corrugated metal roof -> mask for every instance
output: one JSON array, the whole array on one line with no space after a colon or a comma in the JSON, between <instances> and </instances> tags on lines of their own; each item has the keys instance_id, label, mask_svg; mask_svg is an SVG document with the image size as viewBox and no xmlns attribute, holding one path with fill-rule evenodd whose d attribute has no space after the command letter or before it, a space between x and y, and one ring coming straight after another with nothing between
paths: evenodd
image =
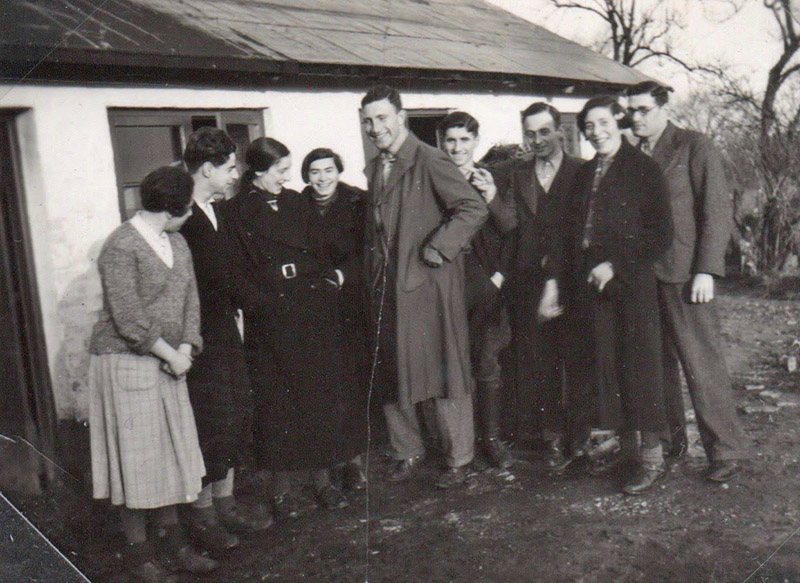
<instances>
[{"instance_id":1,"label":"corrugated metal roof","mask_svg":"<svg viewBox=\"0 0 800 583\"><path fill-rule=\"evenodd\" d=\"M427 69L530 76L599 83L626 84L643 80L643 75L481 0L24 0L1 0L0 5L0 47L11 50L15 47L72 49L138 55L145 66L149 56L209 57L241 60Z\"/></svg>"}]
</instances>

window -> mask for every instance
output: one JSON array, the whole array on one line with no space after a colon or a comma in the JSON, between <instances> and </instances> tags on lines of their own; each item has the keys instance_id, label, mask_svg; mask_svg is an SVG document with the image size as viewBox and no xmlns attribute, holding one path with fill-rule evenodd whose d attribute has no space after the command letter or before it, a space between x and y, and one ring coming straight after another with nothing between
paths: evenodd
<instances>
[{"instance_id":1,"label":"window","mask_svg":"<svg viewBox=\"0 0 800 583\"><path fill-rule=\"evenodd\" d=\"M412 109L408 111L408 125L410 130L422 141L434 147L439 147L439 142L436 130L438 123L451 112L456 109Z\"/></svg>"},{"instance_id":2,"label":"window","mask_svg":"<svg viewBox=\"0 0 800 583\"><path fill-rule=\"evenodd\" d=\"M109 109L109 116L122 221L127 220L140 208L139 187L145 175L158 166L180 164L187 137L202 126L218 127L224 129L237 144L238 166L242 170L244 152L251 141L264 135L262 110L226 110L222 111L163 109Z\"/></svg>"}]
</instances>

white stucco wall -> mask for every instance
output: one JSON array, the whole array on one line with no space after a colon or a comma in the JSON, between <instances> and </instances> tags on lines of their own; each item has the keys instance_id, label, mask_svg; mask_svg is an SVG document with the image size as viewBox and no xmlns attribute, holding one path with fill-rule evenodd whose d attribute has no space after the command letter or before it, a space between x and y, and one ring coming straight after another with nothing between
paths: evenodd
<instances>
[{"instance_id":1,"label":"white stucco wall","mask_svg":"<svg viewBox=\"0 0 800 583\"><path fill-rule=\"evenodd\" d=\"M94 262L104 239L121 221L107 108L136 108L226 109L231 108L264 109L266 133L285 143L293 153L294 161L292 188L301 189L300 161L311 148L326 146L337 150L345 160L344 181L364 187L366 182L362 173L364 158L358 112L362 92L342 91L331 92L128 87L37 86L23 85L13 87L0 85L0 108L27 108L19 121L23 178L50 366L59 417L85 419L88 413L86 396L87 342L100 302L100 285ZM521 139L519 113L538 96L441 93L437 94L403 93L406 108L458 108L469 112L481 122L481 155L495 143L518 143ZM564 96L551 102L563 112L578 112L584 99Z\"/></svg>"}]
</instances>

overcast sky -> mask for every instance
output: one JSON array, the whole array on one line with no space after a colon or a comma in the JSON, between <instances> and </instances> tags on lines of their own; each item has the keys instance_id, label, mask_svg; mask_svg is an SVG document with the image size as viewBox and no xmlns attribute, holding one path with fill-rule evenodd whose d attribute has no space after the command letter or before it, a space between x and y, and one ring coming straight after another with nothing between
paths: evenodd
<instances>
[{"instance_id":1,"label":"overcast sky","mask_svg":"<svg viewBox=\"0 0 800 583\"><path fill-rule=\"evenodd\" d=\"M756 87L763 87L769 67L774 63L780 53L778 30L773 17L763 4L763 0L742 0L744 5L738 13L732 15L726 0L661 0L662 4L679 6L685 11L687 26L675 48L676 55L685 59L694 56L699 60L720 62L733 69L737 74L751 78ZM603 24L599 17L575 10L554 9L550 0L487 0L492 3L568 38L588 45L603 29ZM642 67L645 72L673 85L679 94L687 92L690 81L684 74L672 68Z\"/></svg>"}]
</instances>

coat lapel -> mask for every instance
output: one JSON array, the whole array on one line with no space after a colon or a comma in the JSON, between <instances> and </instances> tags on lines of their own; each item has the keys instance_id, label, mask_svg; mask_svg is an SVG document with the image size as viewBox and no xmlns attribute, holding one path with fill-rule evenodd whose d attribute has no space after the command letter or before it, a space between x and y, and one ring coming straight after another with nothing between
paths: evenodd
<instances>
[{"instance_id":1,"label":"coat lapel","mask_svg":"<svg viewBox=\"0 0 800 583\"><path fill-rule=\"evenodd\" d=\"M668 122L667 126L657 143L652 153L652 157L662 169L666 169L677 155L678 149L674 143L678 136L674 126L672 122Z\"/></svg>"},{"instance_id":2,"label":"coat lapel","mask_svg":"<svg viewBox=\"0 0 800 583\"><path fill-rule=\"evenodd\" d=\"M536 177L535 166L535 158L526 163L520 168L517 177L520 184L520 196L525 203L532 215L536 215L538 208L538 201L544 192Z\"/></svg>"},{"instance_id":3,"label":"coat lapel","mask_svg":"<svg viewBox=\"0 0 800 583\"><path fill-rule=\"evenodd\" d=\"M418 139L410 133L397 153L397 159L392 168L385 186L383 194L388 195L400 182L405 174L412 168L414 161L414 157L418 144Z\"/></svg>"}]
</instances>

